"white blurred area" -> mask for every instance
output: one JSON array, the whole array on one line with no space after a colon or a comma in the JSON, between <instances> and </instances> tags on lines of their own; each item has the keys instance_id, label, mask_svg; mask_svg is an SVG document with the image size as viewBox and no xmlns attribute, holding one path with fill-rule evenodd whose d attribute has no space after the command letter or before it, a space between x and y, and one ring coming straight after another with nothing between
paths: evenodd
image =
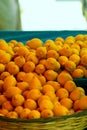
<instances>
[{"instance_id":1,"label":"white blurred area","mask_svg":"<svg viewBox=\"0 0 87 130\"><path fill-rule=\"evenodd\" d=\"M21 8L21 12L22 28L23 30L28 31L26 30L30 31L35 30L33 31L46 30L86 30L87 28L87 23L85 19L82 14L82 6L80 1L73 1L75 0L70 1L64 0L66 1L58 0L60 1L56 0L19 0Z\"/></svg>"}]
</instances>

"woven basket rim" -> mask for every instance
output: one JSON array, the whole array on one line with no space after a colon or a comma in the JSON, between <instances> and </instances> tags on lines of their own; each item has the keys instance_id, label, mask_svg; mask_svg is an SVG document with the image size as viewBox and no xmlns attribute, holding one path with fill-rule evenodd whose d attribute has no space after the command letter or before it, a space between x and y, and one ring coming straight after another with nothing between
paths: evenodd
<instances>
[{"instance_id":1,"label":"woven basket rim","mask_svg":"<svg viewBox=\"0 0 87 130\"><path fill-rule=\"evenodd\" d=\"M10 122L17 123L15 122L19 123L17 122L24 123L44 123L56 121L56 123L59 119L59 121L62 120L69 119L74 117L75 118L79 117L82 118L80 117L85 118L83 117L87 115L87 110L83 110L85 111L75 113L70 115L62 116L57 116L46 118L33 119L29 120L31 119L27 120L29 119L22 119L18 118L18 119L3 117L5 116L0 116L0 121Z\"/></svg>"}]
</instances>

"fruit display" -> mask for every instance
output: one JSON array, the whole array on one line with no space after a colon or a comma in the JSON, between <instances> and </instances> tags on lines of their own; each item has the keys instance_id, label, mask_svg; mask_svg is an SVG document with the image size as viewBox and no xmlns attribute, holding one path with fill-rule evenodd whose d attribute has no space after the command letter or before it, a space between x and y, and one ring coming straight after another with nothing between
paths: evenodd
<instances>
[{"instance_id":1,"label":"fruit display","mask_svg":"<svg viewBox=\"0 0 87 130\"><path fill-rule=\"evenodd\" d=\"M77 86L73 79L76 78L87 78L87 35L79 34L75 36L67 36L65 39L61 37L58 37L53 40L49 39L44 42L40 39L38 38L34 38L27 40L25 44L16 40L10 40L8 43L5 39L0 39L0 116L4 116L8 118L25 119L29 119L27 120L34 119L47 118L51 117L71 115L75 113L82 112L82 111L87 109L87 96L85 91L83 87L81 86Z\"/></svg>"}]
</instances>

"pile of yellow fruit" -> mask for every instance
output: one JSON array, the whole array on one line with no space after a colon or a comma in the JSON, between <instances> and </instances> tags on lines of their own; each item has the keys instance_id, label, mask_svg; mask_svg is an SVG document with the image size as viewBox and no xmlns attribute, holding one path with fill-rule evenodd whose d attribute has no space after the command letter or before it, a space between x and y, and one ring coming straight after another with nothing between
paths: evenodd
<instances>
[{"instance_id":1,"label":"pile of yellow fruit","mask_svg":"<svg viewBox=\"0 0 87 130\"><path fill-rule=\"evenodd\" d=\"M21 42L14 40L12 40L7 43L4 39L0 39L0 116L4 116L8 118L34 119L39 118L46 118L56 116L70 115L76 112L80 112L87 108L87 94L86 96L85 91L81 86L77 86L73 80L73 78L80 78L84 77L87 78L87 35L79 34L75 36L69 36L65 39L61 38L63 37L58 37L54 40L49 39L44 42L41 39L37 38L33 38L29 40L24 44Z\"/></svg>"}]
</instances>

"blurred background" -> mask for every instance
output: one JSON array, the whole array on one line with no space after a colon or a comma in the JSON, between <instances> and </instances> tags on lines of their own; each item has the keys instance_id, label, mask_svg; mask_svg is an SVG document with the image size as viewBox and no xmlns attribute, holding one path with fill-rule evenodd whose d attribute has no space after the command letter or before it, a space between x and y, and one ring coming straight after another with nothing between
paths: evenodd
<instances>
[{"instance_id":1,"label":"blurred background","mask_svg":"<svg viewBox=\"0 0 87 130\"><path fill-rule=\"evenodd\" d=\"M38 30L87 30L87 0L0 0L0 30L22 30L27 31Z\"/></svg>"},{"instance_id":2,"label":"blurred background","mask_svg":"<svg viewBox=\"0 0 87 130\"><path fill-rule=\"evenodd\" d=\"M83 15L82 8L82 4L80 0L26 0L26 3L25 0L19 0L21 9L21 13L22 27L23 30L86 30L87 28L87 23L85 17Z\"/></svg>"}]
</instances>

